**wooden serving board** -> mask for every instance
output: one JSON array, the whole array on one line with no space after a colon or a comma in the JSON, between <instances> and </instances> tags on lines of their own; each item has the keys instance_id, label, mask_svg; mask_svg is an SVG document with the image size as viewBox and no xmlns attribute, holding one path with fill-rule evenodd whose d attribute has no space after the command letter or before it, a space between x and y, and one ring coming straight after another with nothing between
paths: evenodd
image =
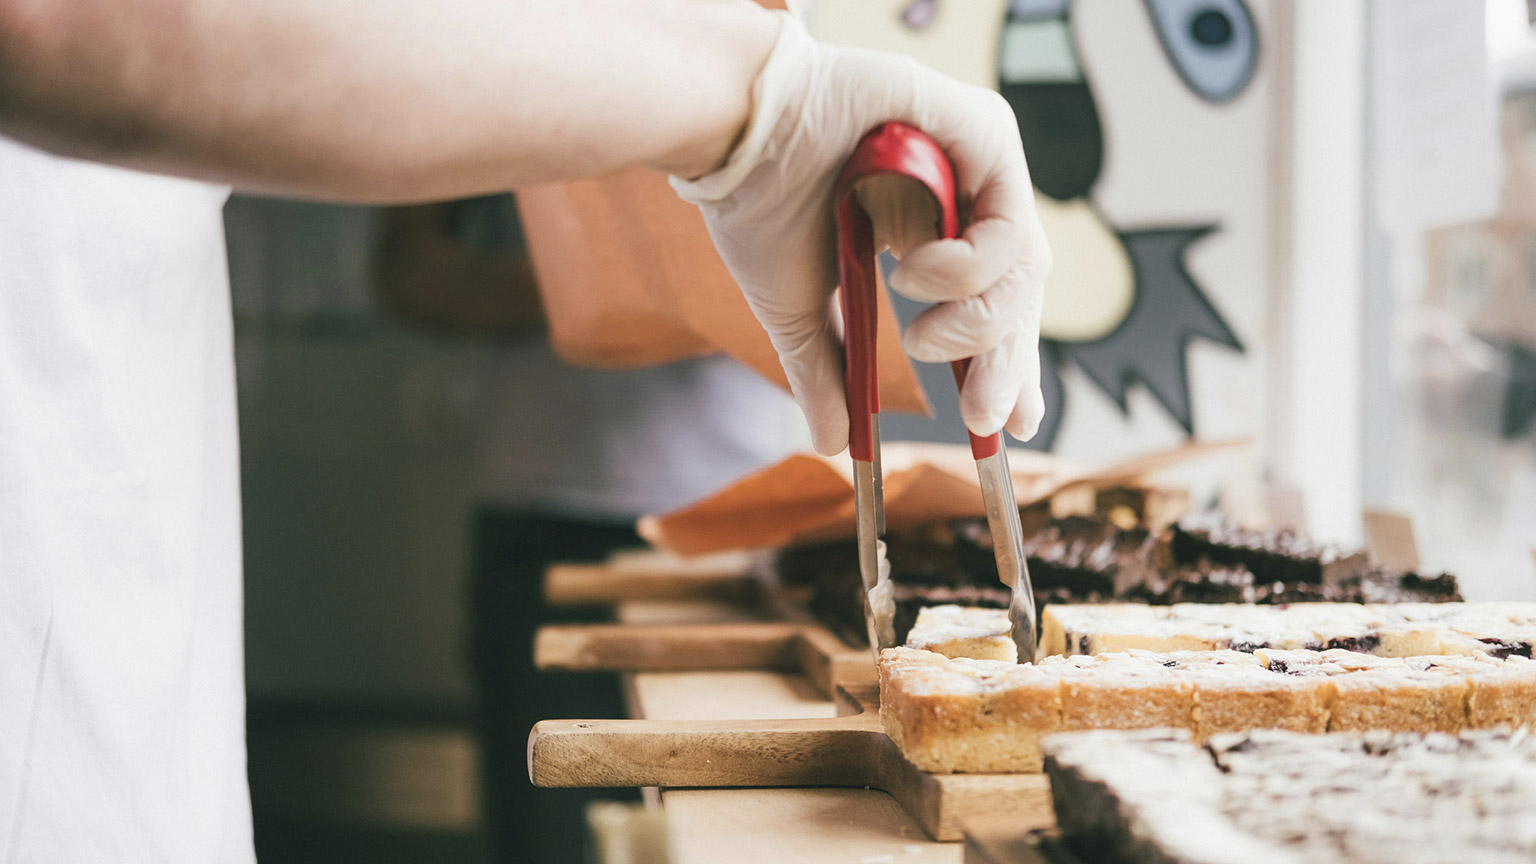
<instances>
[{"instance_id":1,"label":"wooden serving board","mask_svg":"<svg viewBox=\"0 0 1536 864\"><path fill-rule=\"evenodd\" d=\"M810 617L794 597L766 591L752 569L751 555L714 555L705 560L688 560L653 551L630 551L597 565L555 564L546 571L545 590L550 603L561 605L609 603L619 606L621 623L597 625L547 625L536 632L534 658L537 669L578 672L673 672L719 670L791 671L804 675L829 700L838 686L861 687L876 681L874 659L868 648L851 646ZM645 616L634 614L642 607L649 611Z\"/></svg>"},{"instance_id":2,"label":"wooden serving board","mask_svg":"<svg viewBox=\"0 0 1536 864\"><path fill-rule=\"evenodd\" d=\"M548 625L536 633L534 655L536 667L543 670L628 672L757 669L797 671L805 675L829 699L839 686L854 688L871 685L876 681L876 668L869 648L852 648L824 627L814 622L784 620L681 624Z\"/></svg>"},{"instance_id":3,"label":"wooden serving board","mask_svg":"<svg viewBox=\"0 0 1536 864\"><path fill-rule=\"evenodd\" d=\"M755 570L757 560L749 553L722 553L689 560L654 550L625 550L600 563L556 563L547 568L544 581L545 600L549 605L558 607L620 604L635 601L704 601L733 603L752 609L762 604L764 594L762 582Z\"/></svg>"},{"instance_id":4,"label":"wooden serving board","mask_svg":"<svg viewBox=\"0 0 1536 864\"><path fill-rule=\"evenodd\" d=\"M838 717L788 720L696 721L627 720L548 720L535 725L529 740L529 774L533 784L543 787L714 787L836 786L872 788L888 792L935 840L960 840L963 820L1006 818L1020 830L1055 825L1047 778L1040 774L979 775L973 774L934 775L918 770L905 759L880 725L876 687L838 688Z\"/></svg>"}]
</instances>

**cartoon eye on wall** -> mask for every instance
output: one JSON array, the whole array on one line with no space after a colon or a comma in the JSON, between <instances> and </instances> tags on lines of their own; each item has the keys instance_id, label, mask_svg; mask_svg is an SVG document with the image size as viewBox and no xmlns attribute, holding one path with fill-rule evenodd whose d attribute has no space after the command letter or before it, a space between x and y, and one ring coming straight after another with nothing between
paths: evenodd
<instances>
[{"instance_id":1,"label":"cartoon eye on wall","mask_svg":"<svg viewBox=\"0 0 1536 864\"><path fill-rule=\"evenodd\" d=\"M1092 77L1082 60L1074 20L1075 0L845 0L819 8L823 27L842 26L847 41L869 47L897 47L969 82L994 85L1014 111L1035 188L1037 209L1055 258L1040 322L1042 386L1047 405L1045 421L1030 447L1052 450L1068 403L1076 399L1062 373L1073 368L1129 417L1129 392L1139 384L1189 436L1196 433L1187 349L1195 340L1219 344L1241 353L1245 348L1185 265L1186 250L1221 227L1215 223L1120 226L1098 206L1096 191L1113 151ZM1173 99L1186 90L1195 101L1217 104L1235 101L1245 92L1257 68L1257 29L1245 0L1142 0L1148 15L1120 15L1116 26L1138 29L1160 43L1166 60L1184 86L1170 88ZM973 49L976 38L993 40L991 52ZM870 32L887 27L879 41Z\"/></svg>"},{"instance_id":2,"label":"cartoon eye on wall","mask_svg":"<svg viewBox=\"0 0 1536 864\"><path fill-rule=\"evenodd\" d=\"M1252 78L1257 62L1258 49L1255 25L1248 9L1242 0L1144 0L1163 48L1170 62L1189 89L1201 98L1212 103L1228 102L1241 94Z\"/></svg>"},{"instance_id":3,"label":"cartoon eye on wall","mask_svg":"<svg viewBox=\"0 0 1536 864\"><path fill-rule=\"evenodd\" d=\"M1242 345L1184 266L1185 248L1216 229L1216 225L1168 225L1129 230L1114 225L1096 205L1094 191L1109 153L1098 101L1080 58L1072 25L1073 0L1010 0L998 45L997 88L1014 110L1036 189L1038 211L1050 237L1056 265L1046 285L1045 311L1041 321L1042 383L1047 401L1047 419L1033 446L1051 449L1068 398L1060 373L1066 365L1076 366L1127 415L1129 387L1139 381L1189 435L1195 432L1186 356L1186 344L1199 337L1242 351ZM1143 0L1166 57L1190 92L1207 102L1235 100L1251 80L1256 62L1254 24L1242 0Z\"/></svg>"}]
</instances>

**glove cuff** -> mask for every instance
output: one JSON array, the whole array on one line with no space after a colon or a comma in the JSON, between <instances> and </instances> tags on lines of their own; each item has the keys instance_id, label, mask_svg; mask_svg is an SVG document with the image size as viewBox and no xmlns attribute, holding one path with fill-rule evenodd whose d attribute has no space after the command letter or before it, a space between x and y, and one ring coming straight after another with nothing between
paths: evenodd
<instances>
[{"instance_id":1,"label":"glove cuff","mask_svg":"<svg viewBox=\"0 0 1536 864\"><path fill-rule=\"evenodd\" d=\"M790 82L803 62L801 56L813 43L796 17L787 11L778 10L772 13L780 17L780 29L773 49L753 84L751 113L741 139L721 168L693 180L673 176L669 178L670 185L683 200L698 205L717 202L731 195L761 161L791 93Z\"/></svg>"}]
</instances>

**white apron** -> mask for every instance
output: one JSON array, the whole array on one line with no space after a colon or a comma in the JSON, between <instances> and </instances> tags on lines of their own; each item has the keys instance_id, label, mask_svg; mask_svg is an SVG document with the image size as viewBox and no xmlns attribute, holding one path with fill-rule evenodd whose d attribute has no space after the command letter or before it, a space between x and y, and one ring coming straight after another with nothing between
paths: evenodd
<instances>
[{"instance_id":1,"label":"white apron","mask_svg":"<svg viewBox=\"0 0 1536 864\"><path fill-rule=\"evenodd\" d=\"M0 138L0 864L223 864L253 861L245 771L238 464L230 313L221 224L224 189L48 156Z\"/></svg>"}]
</instances>

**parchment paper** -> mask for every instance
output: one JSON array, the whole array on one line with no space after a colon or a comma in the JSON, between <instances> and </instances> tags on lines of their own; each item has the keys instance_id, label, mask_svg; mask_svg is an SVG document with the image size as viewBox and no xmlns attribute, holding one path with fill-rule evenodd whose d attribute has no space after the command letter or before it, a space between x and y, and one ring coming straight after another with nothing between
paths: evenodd
<instances>
[{"instance_id":1,"label":"parchment paper","mask_svg":"<svg viewBox=\"0 0 1536 864\"><path fill-rule=\"evenodd\" d=\"M638 524L639 534L653 545L685 556L732 549L787 545L800 542L853 536L855 518L851 460L845 455L830 458L801 453L747 476L696 502L668 513L643 517ZM984 514L978 480L969 449L962 445L895 443L882 447L887 530ZM1009 459L1020 507L1041 501L1066 488L1081 485L1100 488L1135 484L1164 468L1216 452L1246 446L1247 438L1212 442L1191 442L1176 449L1151 453L1106 466L1086 467L1033 451L1009 449Z\"/></svg>"}]
</instances>

